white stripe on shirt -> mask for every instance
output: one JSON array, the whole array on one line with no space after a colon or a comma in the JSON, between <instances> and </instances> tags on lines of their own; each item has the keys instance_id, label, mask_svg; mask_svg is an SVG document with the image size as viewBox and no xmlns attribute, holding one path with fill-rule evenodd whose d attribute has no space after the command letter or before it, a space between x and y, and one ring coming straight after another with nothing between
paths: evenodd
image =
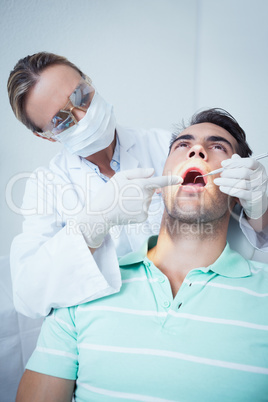
<instances>
[{"instance_id":1,"label":"white stripe on shirt","mask_svg":"<svg viewBox=\"0 0 268 402\"><path fill-rule=\"evenodd\" d=\"M138 394L127 393L115 391L113 391L101 388L96 387L77 381L77 384L82 387L92 392L107 396L119 398L130 399L137 401L150 402L176 402L176 401L159 398L155 397Z\"/></svg>"},{"instance_id":2,"label":"white stripe on shirt","mask_svg":"<svg viewBox=\"0 0 268 402\"><path fill-rule=\"evenodd\" d=\"M141 277L136 277L128 279L126 279L122 280L122 284L127 283L136 282L140 282L147 281L151 283L154 282L158 282L158 278L149 278L146 276L139 276Z\"/></svg>"},{"instance_id":3,"label":"white stripe on shirt","mask_svg":"<svg viewBox=\"0 0 268 402\"><path fill-rule=\"evenodd\" d=\"M112 306L96 306L84 305L86 306L81 306L81 310L86 311L106 311L119 313L123 313L133 315L145 316L149 316L166 317L168 313L166 312L151 311L145 310L138 310L125 308Z\"/></svg>"},{"instance_id":4,"label":"white stripe on shirt","mask_svg":"<svg viewBox=\"0 0 268 402\"><path fill-rule=\"evenodd\" d=\"M184 318L197 321L208 322L216 324L231 325L238 326L255 329L260 330L268 331L268 325L261 325L253 323L243 321L235 320L223 319L212 317L201 316L185 313L180 313L170 309L168 313L173 316L176 317L180 318Z\"/></svg>"},{"instance_id":5,"label":"white stripe on shirt","mask_svg":"<svg viewBox=\"0 0 268 402\"><path fill-rule=\"evenodd\" d=\"M197 285L207 286L211 287L220 288L228 290L240 291L253 296L258 297L268 297L268 293L259 293L249 289L242 287L227 285L219 283L213 283L206 281L195 281L193 282L188 279L184 279L184 283L188 284ZM148 281L150 283L159 282L158 278L149 278L146 276L141 276L139 277L135 277L130 279L126 279L122 280L122 284L127 283Z\"/></svg>"},{"instance_id":6,"label":"white stripe on shirt","mask_svg":"<svg viewBox=\"0 0 268 402\"><path fill-rule=\"evenodd\" d=\"M43 347L37 346L35 350L42 353L45 353L57 356L62 356L70 358L77 360L77 355L67 352L58 350L56 349L51 349Z\"/></svg>"},{"instance_id":7,"label":"white stripe on shirt","mask_svg":"<svg viewBox=\"0 0 268 402\"><path fill-rule=\"evenodd\" d=\"M167 357L198 363L231 369L248 372L263 374L268 375L268 368L261 367L242 364L206 358L182 353L165 350L161 350L144 348L131 348L115 346L99 345L95 344L79 343L80 348L98 351L107 352L120 353L131 354L150 355L162 357Z\"/></svg>"},{"instance_id":8,"label":"white stripe on shirt","mask_svg":"<svg viewBox=\"0 0 268 402\"><path fill-rule=\"evenodd\" d=\"M111 306L93 306L87 305L80 308L86 311L102 311L120 313L132 315L162 317L166 317L168 314L178 318L182 318L197 321L205 322L209 322L214 324L229 325L237 326L254 329L268 331L268 325L261 325L253 323L242 321L237 320L223 319L215 317L200 316L192 314L177 312L171 309L167 312L162 312L141 310L137 310L119 307Z\"/></svg>"},{"instance_id":9,"label":"white stripe on shirt","mask_svg":"<svg viewBox=\"0 0 268 402\"><path fill-rule=\"evenodd\" d=\"M70 330L73 332L74 330L76 333L76 328L67 323L63 320L59 318L55 315L54 316L54 320L59 323L64 325Z\"/></svg>"},{"instance_id":10,"label":"white stripe on shirt","mask_svg":"<svg viewBox=\"0 0 268 402\"><path fill-rule=\"evenodd\" d=\"M225 289L229 290L240 291L248 294L253 296L260 297L268 297L268 293L258 293L244 287L241 287L228 285L217 283L213 283L205 281L197 281L191 282L190 280L186 279L184 281L186 284L199 285L207 286L212 287Z\"/></svg>"}]
</instances>

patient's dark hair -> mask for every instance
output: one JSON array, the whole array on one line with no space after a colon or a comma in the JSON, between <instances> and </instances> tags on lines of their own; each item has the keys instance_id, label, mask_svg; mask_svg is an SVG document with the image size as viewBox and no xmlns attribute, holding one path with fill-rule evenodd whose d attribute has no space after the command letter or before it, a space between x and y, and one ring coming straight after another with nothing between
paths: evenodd
<instances>
[{"instance_id":1,"label":"patient's dark hair","mask_svg":"<svg viewBox=\"0 0 268 402\"><path fill-rule=\"evenodd\" d=\"M236 148L236 153L242 157L247 157L251 155L252 151L249 146L246 140L246 136L244 131L233 116L225 110L220 108L214 108L195 113L190 120L189 125L186 127L183 122L179 131L172 134L169 151L170 151L173 144L179 135L181 131L185 129L190 126L202 123L212 123L227 130L236 140L238 144Z\"/></svg>"}]
</instances>

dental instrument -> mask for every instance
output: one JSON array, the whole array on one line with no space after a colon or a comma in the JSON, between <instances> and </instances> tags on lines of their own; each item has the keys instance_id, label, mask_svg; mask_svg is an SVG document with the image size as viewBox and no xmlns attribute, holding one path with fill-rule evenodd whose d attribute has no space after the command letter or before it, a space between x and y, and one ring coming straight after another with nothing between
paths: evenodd
<instances>
[{"instance_id":1,"label":"dental instrument","mask_svg":"<svg viewBox=\"0 0 268 402\"><path fill-rule=\"evenodd\" d=\"M225 169L223 167L218 169L217 169L210 172L206 174L202 175L200 175L196 176L194 182L197 178L204 177L216 174L221 172ZM252 158L256 160L257 160L268 157L268 151L267 153L261 154L255 157Z\"/></svg>"}]
</instances>

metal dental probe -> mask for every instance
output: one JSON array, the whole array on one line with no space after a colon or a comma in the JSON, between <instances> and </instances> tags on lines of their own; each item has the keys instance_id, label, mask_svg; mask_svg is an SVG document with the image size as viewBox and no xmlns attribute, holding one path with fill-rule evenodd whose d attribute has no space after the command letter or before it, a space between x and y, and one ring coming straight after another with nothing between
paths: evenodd
<instances>
[{"instance_id":1,"label":"metal dental probe","mask_svg":"<svg viewBox=\"0 0 268 402\"><path fill-rule=\"evenodd\" d=\"M196 179L200 177L204 177L216 174L221 172L225 169L223 167L218 169L217 169L210 172L208 174L196 176L194 180L194 183ZM268 152L266 153L264 153L259 155L255 157L252 158L256 160L257 160L268 157Z\"/></svg>"}]
</instances>

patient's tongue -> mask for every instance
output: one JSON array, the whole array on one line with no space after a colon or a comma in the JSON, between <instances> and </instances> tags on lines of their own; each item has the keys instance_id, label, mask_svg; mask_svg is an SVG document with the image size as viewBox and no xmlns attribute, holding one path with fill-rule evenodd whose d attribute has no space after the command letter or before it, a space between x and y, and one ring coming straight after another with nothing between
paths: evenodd
<instances>
[{"instance_id":1,"label":"patient's tongue","mask_svg":"<svg viewBox=\"0 0 268 402\"><path fill-rule=\"evenodd\" d=\"M196 186L202 186L202 188L205 184L204 179L201 177L197 177L201 174L200 173L195 171L191 171L190 173L189 171L184 179L184 182L181 184L187 186L187 185Z\"/></svg>"},{"instance_id":2,"label":"patient's tongue","mask_svg":"<svg viewBox=\"0 0 268 402\"><path fill-rule=\"evenodd\" d=\"M185 186L189 185L188 186L190 185L193 186L202 186L203 188L203 184L202 183L188 182L190 183L186 183Z\"/></svg>"}]
</instances>

